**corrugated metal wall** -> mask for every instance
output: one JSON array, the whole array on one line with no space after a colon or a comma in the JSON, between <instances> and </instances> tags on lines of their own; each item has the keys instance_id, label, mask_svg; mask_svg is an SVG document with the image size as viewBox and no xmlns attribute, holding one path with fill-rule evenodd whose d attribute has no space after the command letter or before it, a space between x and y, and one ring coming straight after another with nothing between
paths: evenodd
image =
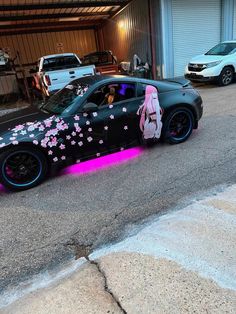
<instances>
[{"instance_id":1,"label":"corrugated metal wall","mask_svg":"<svg viewBox=\"0 0 236 314\"><path fill-rule=\"evenodd\" d=\"M0 47L9 50L11 57L15 57L17 51L19 51L22 64L29 64L37 61L38 58L45 55L66 52L70 52L77 53L80 57L90 52L96 51L96 44L94 30L77 30L79 31L56 32L40 33L28 34L9 36L0 36Z\"/></svg>"},{"instance_id":2,"label":"corrugated metal wall","mask_svg":"<svg viewBox=\"0 0 236 314\"><path fill-rule=\"evenodd\" d=\"M78 31L56 32L40 33L5 36L0 36L0 48L2 48L8 52L11 58L15 58L17 54L17 51L19 51L21 62L24 66L26 74L28 77L30 68L32 68L32 64L36 62L39 57L46 55L67 52L72 52L78 54L80 58L84 55L97 50L95 35L94 30L76 30ZM0 95L4 95L18 92L16 78L14 75L0 76ZM17 58L14 64L19 64L19 60ZM22 77L20 73L18 77Z\"/></svg>"},{"instance_id":3,"label":"corrugated metal wall","mask_svg":"<svg viewBox=\"0 0 236 314\"><path fill-rule=\"evenodd\" d=\"M104 48L113 51L114 55L116 55L119 61L132 61L133 56L136 52L143 61L147 61L151 64L151 56L149 28L148 1L140 0L133 0L122 12L113 19L107 22L102 29L104 39Z\"/></svg>"}]
</instances>

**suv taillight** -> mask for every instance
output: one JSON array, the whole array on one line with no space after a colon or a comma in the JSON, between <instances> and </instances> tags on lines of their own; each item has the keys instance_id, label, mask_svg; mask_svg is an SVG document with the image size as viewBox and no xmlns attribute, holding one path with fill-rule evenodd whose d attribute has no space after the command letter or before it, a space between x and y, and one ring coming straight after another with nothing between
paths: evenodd
<instances>
[{"instance_id":1,"label":"suv taillight","mask_svg":"<svg viewBox=\"0 0 236 314\"><path fill-rule=\"evenodd\" d=\"M51 81L49 75L45 75L45 82L49 87L51 85Z\"/></svg>"}]
</instances>

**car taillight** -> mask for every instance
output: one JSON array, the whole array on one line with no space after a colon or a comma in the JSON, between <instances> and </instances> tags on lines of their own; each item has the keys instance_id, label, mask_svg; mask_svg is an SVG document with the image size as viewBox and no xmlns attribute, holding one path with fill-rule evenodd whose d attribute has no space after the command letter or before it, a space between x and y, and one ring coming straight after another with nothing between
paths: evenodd
<instances>
[{"instance_id":1,"label":"car taillight","mask_svg":"<svg viewBox=\"0 0 236 314\"><path fill-rule=\"evenodd\" d=\"M51 85L51 81L49 75L45 75L45 82L49 87Z\"/></svg>"}]
</instances>

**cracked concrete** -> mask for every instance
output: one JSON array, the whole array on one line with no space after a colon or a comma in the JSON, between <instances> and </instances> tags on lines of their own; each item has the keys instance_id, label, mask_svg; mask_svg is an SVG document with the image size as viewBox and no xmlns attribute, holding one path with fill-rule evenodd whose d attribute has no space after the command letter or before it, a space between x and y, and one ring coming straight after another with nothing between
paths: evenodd
<instances>
[{"instance_id":1,"label":"cracked concrete","mask_svg":"<svg viewBox=\"0 0 236 314\"><path fill-rule=\"evenodd\" d=\"M63 282L46 289L41 293L36 292L31 294L30 299L26 298L21 299L15 303L14 307L1 310L1 314L69 314L76 313L97 314L112 313L116 314L123 313L120 309L116 302L112 297L110 293L106 291L104 277L98 270L97 266L90 263L85 263L77 273L68 278Z\"/></svg>"},{"instance_id":2,"label":"cracked concrete","mask_svg":"<svg viewBox=\"0 0 236 314\"><path fill-rule=\"evenodd\" d=\"M202 195L192 201L183 208L175 210L161 217L157 217L139 228L135 235L131 235L119 243L91 252L89 247L85 247L73 242L68 244L74 246L75 254L83 263L78 270L68 277L59 281L55 279L52 285L44 289L37 289L9 306L2 309L1 314L37 314L112 313L139 314L199 313L220 314L225 313L234 314L236 306L236 192L236 184L217 193L209 191L208 196ZM37 287L37 281L33 286Z\"/></svg>"}]
</instances>

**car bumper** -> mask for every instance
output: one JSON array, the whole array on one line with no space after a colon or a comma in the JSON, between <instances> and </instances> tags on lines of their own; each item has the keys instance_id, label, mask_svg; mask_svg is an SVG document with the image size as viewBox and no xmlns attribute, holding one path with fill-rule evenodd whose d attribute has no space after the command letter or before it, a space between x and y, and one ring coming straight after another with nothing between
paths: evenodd
<instances>
[{"instance_id":1,"label":"car bumper","mask_svg":"<svg viewBox=\"0 0 236 314\"><path fill-rule=\"evenodd\" d=\"M192 81L197 82L207 82L216 81L217 77L215 76L204 76L197 73L187 73L186 75L185 73L185 78Z\"/></svg>"}]
</instances>

